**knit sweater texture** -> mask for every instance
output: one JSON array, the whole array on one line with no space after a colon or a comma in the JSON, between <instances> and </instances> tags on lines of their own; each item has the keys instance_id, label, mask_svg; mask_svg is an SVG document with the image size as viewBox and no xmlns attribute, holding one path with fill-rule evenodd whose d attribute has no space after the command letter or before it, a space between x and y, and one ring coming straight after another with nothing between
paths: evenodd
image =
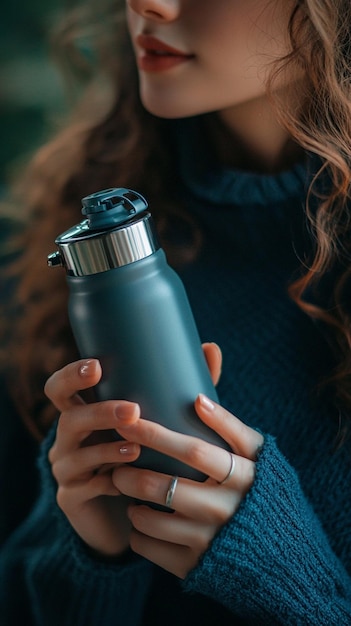
<instances>
[{"instance_id":1,"label":"knit sweater texture","mask_svg":"<svg viewBox=\"0 0 351 626\"><path fill-rule=\"evenodd\" d=\"M217 389L222 404L241 420L264 433L265 442L257 462L255 482L233 517L222 527L196 566L182 582L139 556L130 554L118 562L104 562L91 555L56 504L56 487L46 455L56 433L52 430L43 444L39 454L40 490L31 510L4 543L0 556L0 622L5 626L184 626L196 623L206 626L250 624L273 626L351 626L351 444L337 448L338 423L336 411L328 394L321 395L318 384L331 367L332 359L324 333L288 298L287 288L311 248L303 208L313 165L310 157L290 170L272 176L217 168L206 145L199 120L193 119L170 124L176 131L179 168L178 197L198 226L203 241L196 258L179 272L185 284L202 340L218 342L223 352L223 372ZM15 460L21 474L27 471L20 454ZM4 430L10 413L8 409L1 418Z\"/></svg>"}]
</instances>

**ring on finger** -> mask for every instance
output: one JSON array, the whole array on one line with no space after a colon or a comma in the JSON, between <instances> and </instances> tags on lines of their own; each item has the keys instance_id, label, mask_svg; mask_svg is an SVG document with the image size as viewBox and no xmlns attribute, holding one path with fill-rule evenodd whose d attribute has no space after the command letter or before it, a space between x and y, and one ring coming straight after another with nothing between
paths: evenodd
<instances>
[{"instance_id":1,"label":"ring on finger","mask_svg":"<svg viewBox=\"0 0 351 626\"><path fill-rule=\"evenodd\" d=\"M167 491L165 503L166 507L171 508L172 503L176 489L178 481L178 476L173 476L170 481L168 491Z\"/></svg>"},{"instance_id":2,"label":"ring on finger","mask_svg":"<svg viewBox=\"0 0 351 626\"><path fill-rule=\"evenodd\" d=\"M229 481L229 479L233 476L235 469L235 458L234 454L230 453L230 468L226 476L225 477L219 484L222 485Z\"/></svg>"}]
</instances>

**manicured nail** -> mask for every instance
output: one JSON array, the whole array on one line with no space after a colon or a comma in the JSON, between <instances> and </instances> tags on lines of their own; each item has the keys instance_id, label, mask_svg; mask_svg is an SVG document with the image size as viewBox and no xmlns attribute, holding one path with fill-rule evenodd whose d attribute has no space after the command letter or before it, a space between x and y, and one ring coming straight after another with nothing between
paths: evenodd
<instances>
[{"instance_id":1,"label":"manicured nail","mask_svg":"<svg viewBox=\"0 0 351 626\"><path fill-rule=\"evenodd\" d=\"M97 364L96 360L92 359L88 359L90 360L86 360L80 367L79 370L79 374L83 377L91 376L95 373Z\"/></svg>"},{"instance_id":2,"label":"manicured nail","mask_svg":"<svg viewBox=\"0 0 351 626\"><path fill-rule=\"evenodd\" d=\"M215 405L214 404L207 396L203 394L199 394L199 398L201 406L206 410L211 412L215 409Z\"/></svg>"},{"instance_id":3,"label":"manicured nail","mask_svg":"<svg viewBox=\"0 0 351 626\"><path fill-rule=\"evenodd\" d=\"M121 402L116 405L115 410L115 414L119 421L126 422L135 421L132 419L136 417L137 404L130 402Z\"/></svg>"},{"instance_id":4,"label":"manicured nail","mask_svg":"<svg viewBox=\"0 0 351 626\"><path fill-rule=\"evenodd\" d=\"M128 455L131 456L135 455L137 449L134 443L125 443L120 447L119 451L121 455L128 456Z\"/></svg>"}]
</instances>

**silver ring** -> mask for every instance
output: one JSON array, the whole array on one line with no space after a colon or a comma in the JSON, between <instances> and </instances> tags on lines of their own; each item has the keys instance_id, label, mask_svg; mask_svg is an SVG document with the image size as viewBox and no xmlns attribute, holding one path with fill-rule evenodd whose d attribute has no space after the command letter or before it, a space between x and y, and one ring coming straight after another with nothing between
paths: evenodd
<instances>
[{"instance_id":1,"label":"silver ring","mask_svg":"<svg viewBox=\"0 0 351 626\"><path fill-rule=\"evenodd\" d=\"M222 485L228 481L232 476L234 474L235 468L235 458L234 454L229 453L231 462L229 471L228 473L223 480L218 484Z\"/></svg>"},{"instance_id":2,"label":"silver ring","mask_svg":"<svg viewBox=\"0 0 351 626\"><path fill-rule=\"evenodd\" d=\"M171 506L175 492L177 486L178 480L178 476L173 476L170 481L168 490L166 495L166 499L165 503L166 507L172 508L171 507Z\"/></svg>"}]
</instances>

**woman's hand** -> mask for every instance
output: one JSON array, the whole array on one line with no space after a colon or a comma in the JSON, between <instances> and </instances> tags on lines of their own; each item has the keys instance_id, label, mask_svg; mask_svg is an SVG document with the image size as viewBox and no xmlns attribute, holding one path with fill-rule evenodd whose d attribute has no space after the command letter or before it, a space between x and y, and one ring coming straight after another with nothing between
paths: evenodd
<instances>
[{"instance_id":1,"label":"woman's hand","mask_svg":"<svg viewBox=\"0 0 351 626\"><path fill-rule=\"evenodd\" d=\"M121 436L138 444L147 446L180 460L210 477L202 483L182 478L178 479L171 503L173 514L156 510L144 505L129 505L128 514L133 527L131 535L131 546L134 551L179 577L183 579L196 564L221 526L225 524L236 511L254 481L257 454L264 441L262 435L247 426L223 408L202 396L198 396L195 405L199 418L228 442L233 451L233 455L223 449L198 439L173 432L157 424L141 419L138 405L126 403L118 420L117 429ZM114 470L112 477L114 484L118 490L132 498L165 505L172 479L169 475L124 466Z\"/></svg>"},{"instance_id":2,"label":"woman's hand","mask_svg":"<svg viewBox=\"0 0 351 626\"><path fill-rule=\"evenodd\" d=\"M53 474L58 484L57 498L58 504L82 540L95 551L106 556L117 556L129 547L131 524L127 516L127 507L130 501L127 497L122 495L112 481L112 470L122 464L136 460L140 452L139 444L126 441L116 441L111 431L116 429L123 412L127 412L128 420L133 414L138 415L138 407L125 402L111 401L88 404L84 402L78 392L96 386L103 374L98 360L83 360L70 364L53 374L48 380L45 387L45 393L61 413L58 424L56 439L49 453ZM221 366L221 352L215 344L204 344L203 349L214 382L218 382Z\"/></svg>"},{"instance_id":3,"label":"woman's hand","mask_svg":"<svg viewBox=\"0 0 351 626\"><path fill-rule=\"evenodd\" d=\"M58 503L73 527L86 544L95 551L106 556L118 556L129 546L131 526L126 513L128 498L122 496L112 481L112 468L126 462L133 461L139 456L140 448L139 444L116 440L110 430L115 430L118 422L116 412L123 412L124 402L121 406L115 401L86 404L78 393L97 384L102 374L99 362L95 360L82 361L71 364L56 372L50 377L45 386L45 393L61 413L58 424L56 439L49 453L53 474L58 484L57 499Z\"/></svg>"}]
</instances>

